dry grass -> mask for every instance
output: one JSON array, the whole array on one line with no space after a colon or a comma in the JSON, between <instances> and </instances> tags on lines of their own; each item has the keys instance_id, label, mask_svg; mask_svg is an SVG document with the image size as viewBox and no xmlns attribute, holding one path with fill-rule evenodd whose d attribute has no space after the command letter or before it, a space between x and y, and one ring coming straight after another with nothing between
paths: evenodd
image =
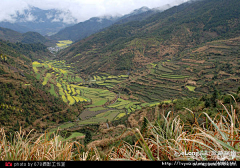
<instances>
[{"instance_id":1,"label":"dry grass","mask_svg":"<svg viewBox=\"0 0 240 168\"><path fill-rule=\"evenodd\" d=\"M226 111L227 115L217 115L213 120L204 112L198 117L207 117L206 123L199 125L195 116L195 123L189 127L186 131L185 126L179 116L174 117L173 118L170 111L166 116L162 115L164 122L162 123L158 121L154 124L148 122L147 134L143 135L138 129L135 129L135 134L138 138L138 140L134 146L127 144L117 147L111 152L111 160L119 160L123 159L130 160L168 160L172 161L177 160L190 160L211 161L240 160L240 148L239 144L240 140L239 130L239 122L236 116L236 112L231 105L231 112L223 105ZM189 111L194 117L194 113L190 110Z\"/></svg>"},{"instance_id":2,"label":"dry grass","mask_svg":"<svg viewBox=\"0 0 240 168\"><path fill-rule=\"evenodd\" d=\"M13 136L11 140L7 140L7 138L4 129L0 129L0 160L3 161L47 161L45 160L52 161L72 161L76 160L80 161L91 160L99 160L99 155L95 148L93 150L97 154L92 154L89 157L89 153L94 153L90 151L84 152L80 152L82 145L77 142L65 142L61 141L59 137L55 134L51 135L54 137L49 138L49 135L47 133L43 134L37 138L35 135L30 138L30 134L34 131L32 131L28 134L22 131L16 132Z\"/></svg>"},{"instance_id":3,"label":"dry grass","mask_svg":"<svg viewBox=\"0 0 240 168\"><path fill-rule=\"evenodd\" d=\"M177 160L189 160L212 161L235 160L240 160L240 135L239 122L235 111L232 105L229 110L223 105L225 113L216 115L215 118L210 118L204 111L200 116L196 116L191 110L187 109L196 121L191 125L184 124L179 116L173 116L171 112L168 112L167 115L162 114L162 119L157 121L154 123L150 123L149 121L145 132L141 132L136 128L132 129L132 131L138 139L133 146L123 141L120 146L114 147L106 154L99 152L95 146L87 150L83 150L82 145L77 142L67 141L61 141L59 137L55 133L51 137L46 133L39 136L30 136L34 131L27 134L21 130L15 133L12 138L6 137L4 129L0 129L0 160L17 161L17 160L40 161L48 160L63 161L109 160L132 160L136 161L141 160L168 160L172 161ZM197 122L199 117L206 118L205 122L200 124Z\"/></svg>"}]
</instances>

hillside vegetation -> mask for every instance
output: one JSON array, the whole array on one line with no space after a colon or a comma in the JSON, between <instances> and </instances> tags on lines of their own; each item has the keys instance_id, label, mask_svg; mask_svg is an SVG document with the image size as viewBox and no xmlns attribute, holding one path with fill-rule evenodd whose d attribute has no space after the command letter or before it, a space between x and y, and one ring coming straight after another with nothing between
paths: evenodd
<instances>
[{"instance_id":1,"label":"hillside vegetation","mask_svg":"<svg viewBox=\"0 0 240 168\"><path fill-rule=\"evenodd\" d=\"M10 29L0 27L0 39L6 41L8 41L12 43L20 42L24 44L30 44L39 43L43 44L47 46L54 46L55 42L49 39L48 39L40 34L35 32L20 33L12 30Z\"/></svg>"},{"instance_id":2,"label":"hillside vegetation","mask_svg":"<svg viewBox=\"0 0 240 168\"><path fill-rule=\"evenodd\" d=\"M66 28L51 36L50 38L56 40L67 40L78 41L83 39L89 36L90 35L95 33L104 28L111 26L117 19L118 18L109 18L111 19L105 18L99 18L95 17L83 22L81 22L73 26L69 27ZM79 31L80 30L82 31Z\"/></svg>"},{"instance_id":3,"label":"hillside vegetation","mask_svg":"<svg viewBox=\"0 0 240 168\"><path fill-rule=\"evenodd\" d=\"M78 71L86 74L90 74L97 71L106 72L110 72L113 74L126 73L129 71L143 67L147 64L154 62L161 61L167 57L165 56L177 57L181 51L183 51L204 43L210 41L223 38L227 38L239 36L239 1L235 0L226 1L226 0L212 0L208 1L199 1L192 3L185 3L181 5L151 16L147 19L142 21L135 21L120 25L114 25L104 31L93 35L81 41L76 43L67 49L59 53L59 57L68 61L66 63L73 63L73 66L78 67Z\"/></svg>"},{"instance_id":4,"label":"hillside vegetation","mask_svg":"<svg viewBox=\"0 0 240 168\"><path fill-rule=\"evenodd\" d=\"M55 123L67 121L78 114L78 106L80 110L82 107L81 105L74 107L70 107L60 99L51 95L50 93L46 92L46 88L44 88L34 76L32 68L32 62L31 57L35 58L48 58L46 57L41 57L50 53L46 50L43 50L41 45L33 44L35 45L16 43L18 44L8 43L0 40L0 102L1 124L8 132L19 130L20 127L24 128L27 130L34 128L38 130L45 130ZM68 109L68 115L65 115Z\"/></svg>"},{"instance_id":5,"label":"hillside vegetation","mask_svg":"<svg viewBox=\"0 0 240 168\"><path fill-rule=\"evenodd\" d=\"M95 33L103 31L106 28L114 24L120 24L132 21L141 20L143 20L149 16L155 13L160 12L160 10L154 9L156 10L151 10L147 7L142 7L142 8L134 10L134 11L126 15L121 16L108 16L96 17L90 18L90 19L72 26L67 27L63 29L57 33L49 37L54 40L66 40L79 41Z\"/></svg>"}]
</instances>

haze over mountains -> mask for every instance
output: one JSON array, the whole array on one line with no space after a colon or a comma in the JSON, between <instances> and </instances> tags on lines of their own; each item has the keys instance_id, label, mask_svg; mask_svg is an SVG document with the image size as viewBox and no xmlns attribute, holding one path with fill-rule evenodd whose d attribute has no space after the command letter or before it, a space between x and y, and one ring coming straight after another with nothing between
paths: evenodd
<instances>
[{"instance_id":1,"label":"haze over mountains","mask_svg":"<svg viewBox=\"0 0 240 168\"><path fill-rule=\"evenodd\" d=\"M73 25L73 23L76 23L76 19L69 13L53 9L51 10L42 10L33 6L29 9L24 11L24 13L19 13L11 19L16 20L12 22L0 22L1 32L1 39L5 40L9 40L11 42L15 42L32 43L41 42L44 44L48 44L45 42L50 40L43 38L45 37L41 37L42 40L36 39L34 36L31 38L36 40L24 40L23 39L25 35L21 35L20 33L32 32L38 32L34 35L40 37L37 33L39 33L44 36L45 35L49 36L54 33L50 38L54 40L70 40L75 41L80 40L109 26L117 22L127 21L127 18L133 20L138 20L131 17L136 16L142 13L146 13L145 17L150 15L156 12L160 11L156 9L152 10L146 7L144 7L135 10L129 14L122 16L114 16L116 17L111 16L95 17L83 22ZM7 30L6 28L11 29ZM10 30L16 31L14 32Z\"/></svg>"},{"instance_id":2,"label":"haze over mountains","mask_svg":"<svg viewBox=\"0 0 240 168\"><path fill-rule=\"evenodd\" d=\"M147 17L154 13L164 11L172 6L168 4L157 8L151 9L147 7L143 7L135 10L128 14L124 15L115 15L117 16L107 15L91 18L83 22L79 22L77 25L77 20L70 11L64 11L55 9L47 10L43 10L33 6L26 9L22 12L18 12L14 15L12 15L10 21L2 20L0 23L0 27L7 28L21 33L25 33L29 31L33 32L37 32L44 36L46 35L49 36L53 35L51 38L55 40L71 40L75 41L80 40L92 34L97 32L102 29L112 25L117 22L117 23L121 23L142 19ZM139 16L137 15L141 14L142 12L143 16ZM136 16L140 18L135 18L132 16Z\"/></svg>"},{"instance_id":3,"label":"haze over mountains","mask_svg":"<svg viewBox=\"0 0 240 168\"><path fill-rule=\"evenodd\" d=\"M72 24L76 23L76 18L72 17L70 12L66 12L54 9L48 10L44 10L34 7L30 7L30 8L25 10L21 13L17 12L16 16L12 16L12 21L4 21L0 22L0 27L8 28L22 33L25 33L29 31L34 31L39 33L43 35L49 35L53 34L66 27L67 26L74 25Z\"/></svg>"},{"instance_id":4,"label":"haze over mountains","mask_svg":"<svg viewBox=\"0 0 240 168\"><path fill-rule=\"evenodd\" d=\"M0 27L5 27L1 29L1 39L5 40L9 40L11 42L35 43L39 42L44 44L48 46L54 46L54 41L63 40L67 40L78 41L86 37L114 24L122 24L127 22L141 20L155 13L160 12L170 7L170 5L166 5L158 8L151 9L147 7L143 7L123 16L110 16L94 17L90 19L80 23L73 25L73 23L76 23L76 18L72 17L70 12L68 13L54 9L50 10L42 10L38 8L34 7L24 10L24 13L17 13L17 16L13 16L12 19L16 21L13 22L0 22ZM30 34L33 36L31 37L27 36ZM46 38L42 36L47 35ZM26 33L30 31L32 33Z\"/></svg>"},{"instance_id":5,"label":"haze over mountains","mask_svg":"<svg viewBox=\"0 0 240 168\"><path fill-rule=\"evenodd\" d=\"M114 24L120 24L125 23L131 21L135 21L140 20L149 16L157 12L161 12L164 8L158 9L150 9L148 7L144 7L135 10L129 14L122 16L114 16L116 17L110 16L95 17L83 22L81 22L73 26L68 27L60 31L56 34L50 37L55 40L59 40L61 39L65 40L69 39L73 41L78 41L84 38ZM143 15L141 17L140 13L141 14ZM170 7L170 6L171 5L167 6Z\"/></svg>"}]
</instances>

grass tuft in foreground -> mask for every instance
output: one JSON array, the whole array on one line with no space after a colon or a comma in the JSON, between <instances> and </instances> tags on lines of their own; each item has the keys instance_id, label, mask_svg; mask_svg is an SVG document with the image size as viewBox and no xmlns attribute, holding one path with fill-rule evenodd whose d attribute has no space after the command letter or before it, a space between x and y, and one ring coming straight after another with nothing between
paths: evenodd
<instances>
[{"instance_id":1,"label":"grass tuft in foreground","mask_svg":"<svg viewBox=\"0 0 240 168\"><path fill-rule=\"evenodd\" d=\"M29 137L33 130L28 134L20 130L19 132L15 132L15 134L9 137L6 136L4 129L0 129L0 160L3 161L47 161L45 160L52 161L72 161L76 160L80 161L89 160L98 160L98 156L92 155L90 158L89 151L85 152L80 152L82 145L75 141L70 143L69 141L65 142L59 140L60 138L56 134L52 134L50 139L48 134L46 133L38 137L34 136Z\"/></svg>"},{"instance_id":2,"label":"grass tuft in foreground","mask_svg":"<svg viewBox=\"0 0 240 168\"><path fill-rule=\"evenodd\" d=\"M58 161L65 160L63 161L110 160L150 160L154 161L159 160L165 161L167 160L172 161L176 160L187 161L191 160L208 161L240 160L240 131L238 118L232 104L229 111L223 104L225 111L214 118L209 117L207 113L203 112L200 116L196 117L193 111L186 109L192 114L194 123L190 125L184 123L179 116L173 116L173 112L168 112L167 115L162 114L162 117L153 123L149 122L145 117L146 125L140 131L138 128L132 129L138 139L135 143L135 145L131 145L126 142L121 143L118 147L114 147L106 154L101 153L95 148L85 150L84 146L75 141L61 141L59 137L55 133L50 136L46 133L39 136L30 136L33 131L28 134L22 131L16 132L13 136L7 137L6 136L4 129L0 129L0 160L16 161L20 160L37 161L43 161L47 160ZM198 122L199 118L206 120L200 123Z\"/></svg>"},{"instance_id":3,"label":"grass tuft in foreground","mask_svg":"<svg viewBox=\"0 0 240 168\"><path fill-rule=\"evenodd\" d=\"M144 132L138 130L140 129L135 129L135 134L139 140L133 146L125 143L121 146L114 149L111 154L111 160L150 160L154 161L159 160L167 160L172 161L176 160L187 161L191 160L208 161L240 160L240 135L239 122L235 111L231 105L231 112L223 105L226 111L227 115L220 115L220 114L213 119L208 116L204 111L199 117L203 117L207 120L201 124L198 123L198 118L194 117L194 113L190 109L189 112L193 115L195 122L194 124L188 126L183 123L179 116L173 117L172 116L170 111L166 116L162 115L164 122L157 121L153 124L149 122L147 127Z\"/></svg>"}]
</instances>

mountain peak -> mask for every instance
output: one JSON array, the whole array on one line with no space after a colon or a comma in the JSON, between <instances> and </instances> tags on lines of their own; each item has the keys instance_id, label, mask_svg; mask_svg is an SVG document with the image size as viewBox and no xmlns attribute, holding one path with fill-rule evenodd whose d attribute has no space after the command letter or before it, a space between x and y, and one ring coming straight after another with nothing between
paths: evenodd
<instances>
[{"instance_id":1,"label":"mountain peak","mask_svg":"<svg viewBox=\"0 0 240 168\"><path fill-rule=\"evenodd\" d=\"M138 9L135 9L134 11L129 14L130 15L136 15L147 11L151 9L145 6L142 7Z\"/></svg>"}]
</instances>

